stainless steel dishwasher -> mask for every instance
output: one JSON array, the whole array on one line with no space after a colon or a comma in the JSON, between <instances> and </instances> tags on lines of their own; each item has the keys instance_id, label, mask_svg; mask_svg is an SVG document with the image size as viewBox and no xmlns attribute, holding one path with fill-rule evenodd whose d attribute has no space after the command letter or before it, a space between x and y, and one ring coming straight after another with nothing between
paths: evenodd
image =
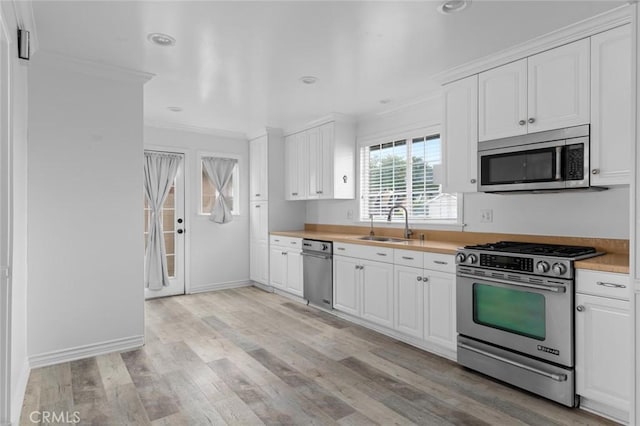
<instances>
[{"instance_id":1,"label":"stainless steel dishwasher","mask_svg":"<svg viewBox=\"0 0 640 426\"><path fill-rule=\"evenodd\" d=\"M333 242L304 239L302 244L303 266L303 297L311 304L328 309L332 309L333 291L332 244Z\"/></svg>"}]
</instances>

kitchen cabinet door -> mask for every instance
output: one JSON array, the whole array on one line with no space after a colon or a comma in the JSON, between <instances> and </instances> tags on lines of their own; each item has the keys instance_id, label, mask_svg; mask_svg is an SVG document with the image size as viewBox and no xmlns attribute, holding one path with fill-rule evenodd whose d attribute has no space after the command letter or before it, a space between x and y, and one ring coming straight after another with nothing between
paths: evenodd
<instances>
[{"instance_id":1,"label":"kitchen cabinet door","mask_svg":"<svg viewBox=\"0 0 640 426\"><path fill-rule=\"evenodd\" d=\"M250 242L250 279L263 284L268 285L269 281L269 273L268 256L269 258L268 246L266 242Z\"/></svg>"},{"instance_id":2,"label":"kitchen cabinet door","mask_svg":"<svg viewBox=\"0 0 640 426\"><path fill-rule=\"evenodd\" d=\"M358 260L341 256L334 256L333 260L334 278L333 299L334 309L342 311L355 316L360 316L360 283L361 279L360 264Z\"/></svg>"},{"instance_id":3,"label":"kitchen cabinet door","mask_svg":"<svg viewBox=\"0 0 640 426\"><path fill-rule=\"evenodd\" d=\"M307 136L304 132L285 137L285 196L286 200L303 200L307 198L307 187L306 178L309 161L307 150Z\"/></svg>"},{"instance_id":4,"label":"kitchen cabinet door","mask_svg":"<svg viewBox=\"0 0 640 426\"><path fill-rule=\"evenodd\" d=\"M428 341L456 352L456 283L455 274L445 273L426 270L423 280L424 292L424 338Z\"/></svg>"},{"instance_id":5,"label":"kitchen cabinet door","mask_svg":"<svg viewBox=\"0 0 640 426\"><path fill-rule=\"evenodd\" d=\"M590 40L586 38L563 46L546 51L528 58L528 89L527 108L528 112L527 125L529 133L580 125L590 123Z\"/></svg>"},{"instance_id":6,"label":"kitchen cabinet door","mask_svg":"<svg viewBox=\"0 0 640 426\"><path fill-rule=\"evenodd\" d=\"M631 72L632 68L631 31L630 25L625 25L596 35L591 38L591 152L591 184L604 186L630 183L631 150L632 136L631 131L632 83Z\"/></svg>"},{"instance_id":7,"label":"kitchen cabinet door","mask_svg":"<svg viewBox=\"0 0 640 426\"><path fill-rule=\"evenodd\" d=\"M632 367L631 352L631 327L630 302L577 293L576 300L575 322L576 326L576 391L581 397L613 408L627 414L630 408L631 376ZM589 403L585 399L584 406Z\"/></svg>"},{"instance_id":8,"label":"kitchen cabinet door","mask_svg":"<svg viewBox=\"0 0 640 426\"><path fill-rule=\"evenodd\" d=\"M250 141L250 200L257 201L268 200L268 136L264 136L257 139Z\"/></svg>"},{"instance_id":9,"label":"kitchen cabinet door","mask_svg":"<svg viewBox=\"0 0 640 426\"><path fill-rule=\"evenodd\" d=\"M302 297L303 293L303 259L300 251L288 250L286 257L286 275L285 282L286 290L298 296Z\"/></svg>"},{"instance_id":10,"label":"kitchen cabinet door","mask_svg":"<svg viewBox=\"0 0 640 426\"><path fill-rule=\"evenodd\" d=\"M317 190L319 199L329 199L333 198L333 192L334 184L333 179L335 178L334 169L334 144L335 122L329 122L319 127L319 135L321 156L322 158L318 173L318 182L319 184Z\"/></svg>"},{"instance_id":11,"label":"kitchen cabinet door","mask_svg":"<svg viewBox=\"0 0 640 426\"><path fill-rule=\"evenodd\" d=\"M392 328L394 320L393 310L394 306L393 297L393 264L361 260L359 261L363 267L361 270L362 317L374 323Z\"/></svg>"},{"instance_id":12,"label":"kitchen cabinet door","mask_svg":"<svg viewBox=\"0 0 640 426\"><path fill-rule=\"evenodd\" d=\"M478 99L479 103L478 136L479 141L483 141L519 135L527 133L527 58L480 73L478 77Z\"/></svg>"},{"instance_id":13,"label":"kitchen cabinet door","mask_svg":"<svg viewBox=\"0 0 640 426\"><path fill-rule=\"evenodd\" d=\"M477 192L477 179L478 117L478 76L476 75L448 84L444 86L443 101L443 126L442 130L444 174L443 191L447 193L468 192Z\"/></svg>"},{"instance_id":14,"label":"kitchen cabinet door","mask_svg":"<svg viewBox=\"0 0 640 426\"><path fill-rule=\"evenodd\" d=\"M269 273L270 279L269 281L271 286L281 289L285 289L285 284L287 269L287 256L285 250L280 247L276 246L269 249L269 266L270 264Z\"/></svg>"},{"instance_id":15,"label":"kitchen cabinet door","mask_svg":"<svg viewBox=\"0 0 640 426\"><path fill-rule=\"evenodd\" d=\"M250 240L267 242L268 238L268 202L250 202Z\"/></svg>"},{"instance_id":16,"label":"kitchen cabinet door","mask_svg":"<svg viewBox=\"0 0 640 426\"><path fill-rule=\"evenodd\" d=\"M307 199L318 199L322 192L323 155L320 128L313 128L304 132L308 139L308 174Z\"/></svg>"},{"instance_id":17,"label":"kitchen cabinet door","mask_svg":"<svg viewBox=\"0 0 640 426\"><path fill-rule=\"evenodd\" d=\"M424 309L423 288L423 269L396 265L394 269L394 329L411 336L421 339L423 338L423 313Z\"/></svg>"}]
</instances>

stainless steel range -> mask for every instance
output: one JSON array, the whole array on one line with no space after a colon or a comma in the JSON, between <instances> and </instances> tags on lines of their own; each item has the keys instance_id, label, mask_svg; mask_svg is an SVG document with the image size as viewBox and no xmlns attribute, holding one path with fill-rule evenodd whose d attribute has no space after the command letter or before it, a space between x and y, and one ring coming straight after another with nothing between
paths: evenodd
<instances>
[{"instance_id":1,"label":"stainless steel range","mask_svg":"<svg viewBox=\"0 0 640 426\"><path fill-rule=\"evenodd\" d=\"M459 250L456 256L457 272L457 306L458 362L462 365L569 406L576 405L574 378L574 261L598 255L592 247L548 245L505 241L492 244L469 246Z\"/></svg>"}]
</instances>

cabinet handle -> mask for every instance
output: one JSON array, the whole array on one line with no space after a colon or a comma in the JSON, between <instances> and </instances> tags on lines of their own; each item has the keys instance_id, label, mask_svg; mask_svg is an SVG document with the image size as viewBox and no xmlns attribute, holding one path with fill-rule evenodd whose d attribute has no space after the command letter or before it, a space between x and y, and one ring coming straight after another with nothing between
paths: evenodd
<instances>
[{"instance_id":1,"label":"cabinet handle","mask_svg":"<svg viewBox=\"0 0 640 426\"><path fill-rule=\"evenodd\" d=\"M528 121L530 124L534 123L535 121L535 119L533 118L529 118Z\"/></svg>"},{"instance_id":2,"label":"cabinet handle","mask_svg":"<svg viewBox=\"0 0 640 426\"><path fill-rule=\"evenodd\" d=\"M256 197L258 197L262 194L255 194Z\"/></svg>"},{"instance_id":3,"label":"cabinet handle","mask_svg":"<svg viewBox=\"0 0 640 426\"><path fill-rule=\"evenodd\" d=\"M476 179L471 179L470 182L471 184L475 184L476 183Z\"/></svg>"},{"instance_id":4,"label":"cabinet handle","mask_svg":"<svg viewBox=\"0 0 640 426\"><path fill-rule=\"evenodd\" d=\"M324 192L320 190L321 191L316 191L316 194L321 194Z\"/></svg>"},{"instance_id":5,"label":"cabinet handle","mask_svg":"<svg viewBox=\"0 0 640 426\"><path fill-rule=\"evenodd\" d=\"M274 242L280 242L280 240L278 239L274 239Z\"/></svg>"},{"instance_id":6,"label":"cabinet handle","mask_svg":"<svg viewBox=\"0 0 640 426\"><path fill-rule=\"evenodd\" d=\"M436 260L432 261L437 264L443 265L447 265L448 263L448 262Z\"/></svg>"},{"instance_id":7,"label":"cabinet handle","mask_svg":"<svg viewBox=\"0 0 640 426\"><path fill-rule=\"evenodd\" d=\"M578 305L576 308L577 311L579 312L583 312L585 309L586 308L582 305Z\"/></svg>"},{"instance_id":8,"label":"cabinet handle","mask_svg":"<svg viewBox=\"0 0 640 426\"><path fill-rule=\"evenodd\" d=\"M337 247L337 250L343 251L346 249L342 247Z\"/></svg>"},{"instance_id":9,"label":"cabinet handle","mask_svg":"<svg viewBox=\"0 0 640 426\"><path fill-rule=\"evenodd\" d=\"M598 281L596 284L600 286L602 286L612 288L626 288L626 285L618 284L614 283L602 282Z\"/></svg>"},{"instance_id":10,"label":"cabinet handle","mask_svg":"<svg viewBox=\"0 0 640 426\"><path fill-rule=\"evenodd\" d=\"M593 169L592 172L593 175L596 175L600 173L600 170L598 169Z\"/></svg>"},{"instance_id":11,"label":"cabinet handle","mask_svg":"<svg viewBox=\"0 0 640 426\"><path fill-rule=\"evenodd\" d=\"M298 194L298 192L295 192L290 194L293 196L297 196Z\"/></svg>"},{"instance_id":12,"label":"cabinet handle","mask_svg":"<svg viewBox=\"0 0 640 426\"><path fill-rule=\"evenodd\" d=\"M281 255L286 255L286 252L281 252Z\"/></svg>"},{"instance_id":13,"label":"cabinet handle","mask_svg":"<svg viewBox=\"0 0 640 426\"><path fill-rule=\"evenodd\" d=\"M417 281L420 281L418 282L422 281L422 277L418 276L417 279Z\"/></svg>"},{"instance_id":14,"label":"cabinet handle","mask_svg":"<svg viewBox=\"0 0 640 426\"><path fill-rule=\"evenodd\" d=\"M295 245L297 245L297 242L293 241L294 242L290 242L290 244Z\"/></svg>"},{"instance_id":15,"label":"cabinet handle","mask_svg":"<svg viewBox=\"0 0 640 426\"><path fill-rule=\"evenodd\" d=\"M256 205L255 208L259 208L262 206L260 205Z\"/></svg>"},{"instance_id":16,"label":"cabinet handle","mask_svg":"<svg viewBox=\"0 0 640 426\"><path fill-rule=\"evenodd\" d=\"M385 253L378 253L380 252L376 253L377 255L382 256L387 256L387 254Z\"/></svg>"},{"instance_id":17,"label":"cabinet handle","mask_svg":"<svg viewBox=\"0 0 640 426\"><path fill-rule=\"evenodd\" d=\"M403 256L402 255L402 259L409 260L414 260L414 259L413 257Z\"/></svg>"},{"instance_id":18,"label":"cabinet handle","mask_svg":"<svg viewBox=\"0 0 640 426\"><path fill-rule=\"evenodd\" d=\"M423 277L423 282L428 282L429 281L428 277Z\"/></svg>"},{"instance_id":19,"label":"cabinet handle","mask_svg":"<svg viewBox=\"0 0 640 426\"><path fill-rule=\"evenodd\" d=\"M526 124L526 120L520 120L519 123L519 125L524 126Z\"/></svg>"}]
</instances>

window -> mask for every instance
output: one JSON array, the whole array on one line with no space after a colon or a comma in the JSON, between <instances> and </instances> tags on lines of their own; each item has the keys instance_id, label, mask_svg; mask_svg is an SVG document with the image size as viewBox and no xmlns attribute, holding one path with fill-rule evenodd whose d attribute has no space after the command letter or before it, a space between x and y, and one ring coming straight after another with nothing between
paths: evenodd
<instances>
[{"instance_id":1,"label":"window","mask_svg":"<svg viewBox=\"0 0 640 426\"><path fill-rule=\"evenodd\" d=\"M361 148L361 197L360 214L361 220L368 220L371 214L375 220L386 220L390 208L398 204L406 207L412 220L440 220L449 222L458 218L457 195L442 193L440 184L435 183L434 169L442 163L440 134L403 139L367 146ZM404 220L403 212L399 209L394 212L393 219Z\"/></svg>"},{"instance_id":2,"label":"window","mask_svg":"<svg viewBox=\"0 0 640 426\"><path fill-rule=\"evenodd\" d=\"M202 163L202 157L209 157L213 156L235 158L235 157L202 153L199 155L200 175L200 199L199 214L204 215L209 215L215 201L218 196L218 192L215 187L211 182ZM226 193L224 195L233 215L239 215L239 186L238 165L236 163L231 180L225 189Z\"/></svg>"}]
</instances>

